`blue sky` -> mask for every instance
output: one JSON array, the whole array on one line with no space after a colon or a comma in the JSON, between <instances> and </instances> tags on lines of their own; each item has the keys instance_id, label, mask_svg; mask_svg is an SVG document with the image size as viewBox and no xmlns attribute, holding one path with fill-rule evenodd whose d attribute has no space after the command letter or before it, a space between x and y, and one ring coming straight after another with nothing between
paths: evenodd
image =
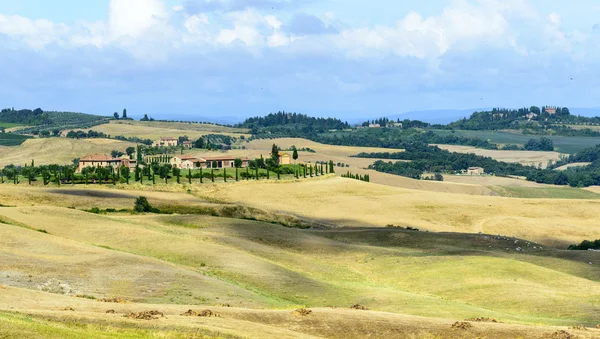
<instances>
[{"instance_id":1,"label":"blue sky","mask_svg":"<svg viewBox=\"0 0 600 339\"><path fill-rule=\"evenodd\" d=\"M240 118L282 110L349 119L397 114L411 110L462 109L500 106L559 105L575 107L598 107L600 38L600 3L592 0L457 0L453 1L275 0L18 0L0 2L0 105L4 107L25 107L107 114L127 108L130 115L180 119L236 117Z\"/></svg>"}]
</instances>

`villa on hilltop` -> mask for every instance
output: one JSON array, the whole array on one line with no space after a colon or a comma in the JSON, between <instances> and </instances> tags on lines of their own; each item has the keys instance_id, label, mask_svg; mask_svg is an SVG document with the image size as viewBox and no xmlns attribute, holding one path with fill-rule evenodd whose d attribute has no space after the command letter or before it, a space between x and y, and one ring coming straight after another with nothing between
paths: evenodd
<instances>
[{"instance_id":1,"label":"villa on hilltop","mask_svg":"<svg viewBox=\"0 0 600 339\"><path fill-rule=\"evenodd\" d=\"M161 137L161 138L153 142L152 146L155 147L168 147L177 146L178 144L178 138L168 137Z\"/></svg>"}]
</instances>

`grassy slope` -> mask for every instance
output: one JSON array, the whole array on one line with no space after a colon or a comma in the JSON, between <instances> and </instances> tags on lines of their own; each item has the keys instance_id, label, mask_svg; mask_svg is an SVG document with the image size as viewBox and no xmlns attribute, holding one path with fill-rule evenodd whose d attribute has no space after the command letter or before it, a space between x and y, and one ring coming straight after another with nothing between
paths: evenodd
<instances>
[{"instance_id":1,"label":"grassy slope","mask_svg":"<svg viewBox=\"0 0 600 339\"><path fill-rule=\"evenodd\" d=\"M515 199L489 196L485 197L450 194L397 188L341 178L301 181L297 183L267 183L243 182L226 186L204 187L197 191L198 196L210 196L226 201L233 201L268 210L281 211L338 225L351 226L369 226L382 227L389 224L414 226L432 231L479 232L510 235L563 246L591 238L600 238L600 227L597 222L597 212L600 202L596 200L530 199Z\"/></svg>"},{"instance_id":2,"label":"grassy slope","mask_svg":"<svg viewBox=\"0 0 600 339\"><path fill-rule=\"evenodd\" d=\"M91 153L110 153L111 150L119 150L124 152L127 147L136 145L132 143L108 139L83 139L51 138L46 138L42 139L33 139L27 140L21 145L14 147L0 149L0 167L10 164L21 165L30 163L33 158L37 165L48 164L70 164L73 158L80 158Z\"/></svg>"},{"instance_id":3,"label":"grassy slope","mask_svg":"<svg viewBox=\"0 0 600 339\"><path fill-rule=\"evenodd\" d=\"M443 149L458 153L469 153L487 157L490 157L500 161L512 163L519 163L523 165L530 165L537 166L541 164L543 168L547 167L548 162L551 161L555 162L560 159L561 154L557 152L518 151L488 150L468 146L450 145L435 145Z\"/></svg>"},{"instance_id":4,"label":"grassy slope","mask_svg":"<svg viewBox=\"0 0 600 339\"><path fill-rule=\"evenodd\" d=\"M5 248L14 248L7 255L30 263L28 267L14 262L2 269L43 281L50 276L57 276L69 286L78 286L82 293L98 296L125 296L134 301L160 303L193 303L213 305L223 302L245 307L291 308L300 305L315 307L333 306L344 307L354 303L364 304L375 310L452 319L482 316L489 316L512 322L553 324L594 323L600 296L599 270L587 261L596 261L589 252L576 253L549 249L535 250L521 243L526 253L505 250L516 247L513 240L500 240L480 235L438 234L392 230L318 230L306 231L257 222L199 216L100 216L63 208L40 206L0 209L0 215L30 226L47 230L48 235L4 224L1 229L9 235L16 231L19 236L2 236ZM182 271L181 277L200 273L241 287L249 293L230 292L201 294L202 301L186 295L192 287L169 288L167 284L152 295L144 294L143 269L148 265L131 265L119 255L122 251L151 262L173 265ZM103 245L94 251L104 253L107 262L116 263L133 276L108 271L107 275L119 277L119 288L113 292L105 286L113 283L106 279L85 283L87 279L96 275L94 265L82 258L74 259L59 255L58 247L73 241L89 246ZM17 244L15 239L49 239L46 246ZM46 276L40 273L42 267L47 267ZM18 281L10 280L9 285L18 285ZM190 195L182 194L183 202ZM173 287L182 283L173 281Z\"/></svg>"},{"instance_id":5,"label":"grassy slope","mask_svg":"<svg viewBox=\"0 0 600 339\"><path fill-rule=\"evenodd\" d=\"M454 135L458 136L473 137L478 137L485 140L490 139L492 142L502 144L519 144L524 145L529 139L536 138L540 138L540 136L530 135L526 135L502 131L476 131L456 130ZM600 144L600 138L596 137L575 137L549 136L548 137L553 140L555 147L560 153L575 153L582 149L595 146L595 145ZM447 130L435 130L436 133L443 135L447 135L451 134L451 131Z\"/></svg>"},{"instance_id":6,"label":"grassy slope","mask_svg":"<svg viewBox=\"0 0 600 339\"><path fill-rule=\"evenodd\" d=\"M247 129L241 129L205 124L192 124L178 123L156 122L120 121L110 121L112 123L95 126L90 129L108 134L112 136L121 135L128 137L138 137L144 139L157 139L161 137L175 137L187 135L192 141L206 134L222 134L234 136L239 138L242 135L249 137Z\"/></svg>"},{"instance_id":7,"label":"grassy slope","mask_svg":"<svg viewBox=\"0 0 600 339\"><path fill-rule=\"evenodd\" d=\"M533 199L600 199L600 194L595 193L584 189L565 187L496 187L497 192L502 196L508 197Z\"/></svg>"}]
</instances>

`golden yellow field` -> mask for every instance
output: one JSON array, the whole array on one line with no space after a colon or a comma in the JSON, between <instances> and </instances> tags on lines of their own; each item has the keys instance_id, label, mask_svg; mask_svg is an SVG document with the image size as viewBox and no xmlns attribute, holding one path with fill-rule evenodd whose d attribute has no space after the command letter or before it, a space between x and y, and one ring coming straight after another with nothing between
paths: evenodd
<instances>
[{"instance_id":1,"label":"golden yellow field","mask_svg":"<svg viewBox=\"0 0 600 339\"><path fill-rule=\"evenodd\" d=\"M22 145L18 146L0 148L0 166L3 167L10 164L19 165L31 164L32 159L37 165L48 164L71 164L74 158L81 158L87 154L96 153L105 153L109 154L113 150L117 150L124 152L126 148L136 144L132 143L109 139L78 139L56 138L37 138L26 140Z\"/></svg>"},{"instance_id":2,"label":"golden yellow field","mask_svg":"<svg viewBox=\"0 0 600 339\"><path fill-rule=\"evenodd\" d=\"M194 124L180 123L158 122L122 121L111 121L110 123L96 126L90 129L114 136L120 135L128 137L137 137L143 139L149 139L154 140L163 137L177 137L187 135L192 141L204 135L216 133L233 136L238 138L243 135L248 138L247 130L207 124Z\"/></svg>"},{"instance_id":3,"label":"golden yellow field","mask_svg":"<svg viewBox=\"0 0 600 339\"><path fill-rule=\"evenodd\" d=\"M500 161L518 163L525 165L532 165L537 167L541 164L542 168L546 168L550 160L554 162L560 159L561 153L557 152L527 151L516 151L494 150L489 150L477 148L469 146L451 145L435 145L450 152L463 153L470 153L482 156L490 157L496 160Z\"/></svg>"},{"instance_id":4,"label":"golden yellow field","mask_svg":"<svg viewBox=\"0 0 600 339\"><path fill-rule=\"evenodd\" d=\"M547 338L562 330L586 338L598 337L600 331L571 329L575 325L595 326L600 295L599 262L592 252L567 252L561 249L569 240L598 236L598 226L593 224L598 205L593 201L525 200L491 197L474 197L403 189L339 178L323 178L275 183L255 182L175 186L157 185L163 192L137 185L110 187L33 187L5 184L0 189L0 287L0 332L27 337L101 336L103 332L142 338L152 329L158 335L169 337L188 337L192 332L203 337L294 338L361 338L366 337L441 338ZM240 219L234 212L229 218L206 215L202 208L218 205L234 210L239 203L282 214L329 222L333 228L295 229L272 223ZM144 194L155 207L179 206L189 212L169 215L118 213L99 215L82 211L94 207L131 208L136 197ZM124 319L126 313L157 309L166 316L151 320ZM451 328L454 322L476 317L494 317L505 324L472 322L467 329ZM220 314L220 318L180 316L189 309L199 311L207 309ZM422 228L420 232L380 227L385 222ZM292 310L305 306L313 311L308 316L294 315ZM102 298L123 298L127 303L98 302ZM354 303L366 306L370 311L349 309ZM527 246L524 239L544 242Z\"/></svg>"},{"instance_id":5,"label":"golden yellow field","mask_svg":"<svg viewBox=\"0 0 600 339\"><path fill-rule=\"evenodd\" d=\"M565 170L572 167L582 167L587 166L591 164L590 162L582 162L578 163L572 163L558 167L556 170Z\"/></svg>"},{"instance_id":6,"label":"golden yellow field","mask_svg":"<svg viewBox=\"0 0 600 339\"><path fill-rule=\"evenodd\" d=\"M331 175L310 179L181 184L137 184L57 186L0 183L0 336L28 338L130 337L203 338L520 338L599 338L600 330L594 328L600 321L600 260L594 251L565 251L567 245L600 238L599 200L580 199L600 193L596 188L570 190L508 178L447 176L445 182L419 181L363 169L375 160L350 157L360 152L377 152L383 149L320 145L303 139L275 139L240 143L247 148L229 151L235 156L268 157L273 142L282 147L309 147L317 153L300 152L299 162L335 161L351 167L334 167L339 172L370 173L371 183ZM1 163L29 162L31 156L39 163L70 162L72 158L124 148L132 144L112 140L30 139L20 146L0 149ZM142 195L165 214L132 213L134 199ZM525 195L542 190L553 197L578 196L579 200L500 197L496 195ZM131 319L127 313L154 310L164 313L148 320ZM209 309L220 317L192 317L181 315L188 310L200 311ZM219 153L193 149L185 153L208 157ZM85 211L93 208L127 210L97 214ZM466 321L478 317L494 318L502 323ZM292 312L302 306L312 311L307 316ZM350 309L356 303L370 310ZM413 232L397 226L419 228ZM119 303L98 301L116 298Z\"/></svg>"}]
</instances>

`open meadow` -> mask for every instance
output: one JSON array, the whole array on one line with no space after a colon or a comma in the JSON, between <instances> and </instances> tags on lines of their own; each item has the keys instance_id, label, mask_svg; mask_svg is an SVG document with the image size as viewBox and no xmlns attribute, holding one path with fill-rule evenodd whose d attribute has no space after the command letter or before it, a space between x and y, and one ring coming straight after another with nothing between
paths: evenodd
<instances>
[{"instance_id":1,"label":"open meadow","mask_svg":"<svg viewBox=\"0 0 600 339\"><path fill-rule=\"evenodd\" d=\"M113 150L117 150L124 152L127 147L134 146L137 144L111 139L78 139L56 138L36 138L27 140L18 146L0 148L0 166L3 167L11 164L24 166L34 160L36 164L40 165L45 164L72 164L73 158L81 158L87 154L104 153L109 154Z\"/></svg>"},{"instance_id":2,"label":"open meadow","mask_svg":"<svg viewBox=\"0 0 600 339\"><path fill-rule=\"evenodd\" d=\"M486 157L490 157L496 160L506 162L538 167L540 164L543 169L547 167L549 161L555 162L560 159L561 153L555 152L533 151L519 151L497 150L488 150L469 146L453 145L441 145L437 144L436 146L442 149L458 153L468 153Z\"/></svg>"},{"instance_id":3,"label":"open meadow","mask_svg":"<svg viewBox=\"0 0 600 339\"><path fill-rule=\"evenodd\" d=\"M110 135L114 137L120 135L128 137L137 137L143 139L149 139L154 140L163 137L177 137L187 135L191 140L195 140L203 136L209 134L220 134L232 136L238 138L241 136L249 137L248 130L208 124L177 123L173 122L153 122L131 121L113 121L109 123L92 127L92 130Z\"/></svg>"},{"instance_id":4,"label":"open meadow","mask_svg":"<svg viewBox=\"0 0 600 339\"><path fill-rule=\"evenodd\" d=\"M267 157L274 143L286 150L293 145L315 151L300 151L298 162L334 161L337 175L349 172L371 175L371 183L330 175L296 180L287 174L280 180L250 180L211 183L163 181L112 185L46 185L40 182L0 183L0 330L10 337L69 338L87 337L248 338L559 338L566 333L582 338L600 337L597 315L600 311L600 259L594 251L566 251L568 245L600 237L597 213L600 206L599 191L541 185L511 178L449 176L445 182L421 181L364 169L375 160L351 157L359 152L377 152L385 149L323 145L303 139L285 139L242 141L226 154L238 157ZM35 138L15 147L0 147L0 164L65 163L89 153L109 153L135 144L109 139ZM152 213L133 212L134 200L143 195L156 210ZM223 153L195 149L185 151L186 155L215 156ZM206 316L189 316L197 311Z\"/></svg>"},{"instance_id":5,"label":"open meadow","mask_svg":"<svg viewBox=\"0 0 600 339\"><path fill-rule=\"evenodd\" d=\"M538 138L541 136L521 134L515 131L498 131L476 130L433 130L436 134L445 135L453 135L462 137L477 138L485 140L490 140L491 142L503 145L508 144L513 144L524 145L532 138ZM585 148L592 147L600 143L600 137L568 136L545 136L553 141L556 151L570 154L575 153Z\"/></svg>"},{"instance_id":6,"label":"open meadow","mask_svg":"<svg viewBox=\"0 0 600 339\"><path fill-rule=\"evenodd\" d=\"M31 337L101 337L102 333L142 338L151 332L168 337L208 337L289 338L307 337L360 338L367 336L409 338L548 338L563 330L583 338L599 337L600 331L592 329L598 321L600 294L600 262L593 252L564 251L564 244L600 235L600 230L593 220L599 204L593 201L526 200L492 197L470 197L403 189L333 177L318 179L250 182L176 186L158 185L154 188L140 186L40 187L6 184L0 186L0 332ZM146 195L151 204L161 210L174 210L175 214L116 212L97 214L83 211L94 207L130 210L137 195ZM278 221L292 217L314 224L314 228L285 227ZM126 314L154 310L164 313L145 320L127 318ZM477 317L492 318L503 323L471 322L452 328L454 322ZM191 317L182 315L188 310L217 312L221 317ZM417 227L420 231L383 227L386 223ZM307 315L292 312L302 306L313 311ZM370 310L350 309L356 303ZM591 327L586 330L568 328L577 325ZM247 212L260 216L255 221Z\"/></svg>"}]
</instances>

